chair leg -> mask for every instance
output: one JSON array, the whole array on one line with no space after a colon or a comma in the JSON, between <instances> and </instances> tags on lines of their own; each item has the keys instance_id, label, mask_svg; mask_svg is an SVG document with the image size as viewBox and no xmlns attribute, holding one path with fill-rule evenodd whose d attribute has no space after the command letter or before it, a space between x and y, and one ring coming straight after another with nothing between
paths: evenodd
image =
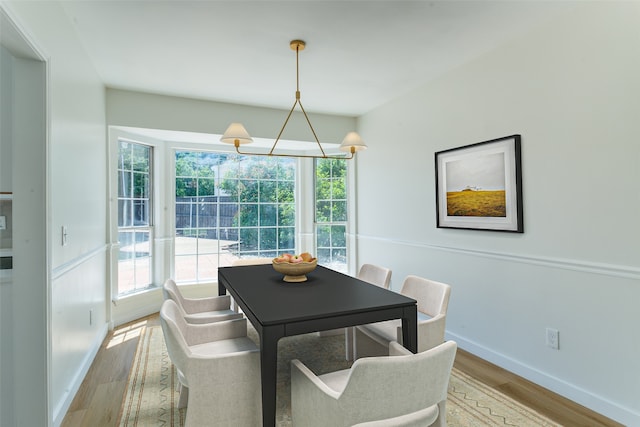
<instances>
[{"instance_id":1,"label":"chair leg","mask_svg":"<svg viewBox=\"0 0 640 427\"><path fill-rule=\"evenodd\" d=\"M179 393L178 409L187 407L188 403L188 399L189 391L188 387L185 386L181 384L179 386L180 390L179 391L180 395Z\"/></svg>"}]
</instances>

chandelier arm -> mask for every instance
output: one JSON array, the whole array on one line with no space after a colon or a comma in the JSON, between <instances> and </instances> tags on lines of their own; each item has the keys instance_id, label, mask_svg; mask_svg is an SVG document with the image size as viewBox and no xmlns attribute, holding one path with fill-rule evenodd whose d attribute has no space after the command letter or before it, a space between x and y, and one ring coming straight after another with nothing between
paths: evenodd
<instances>
[{"instance_id":1,"label":"chandelier arm","mask_svg":"<svg viewBox=\"0 0 640 427\"><path fill-rule=\"evenodd\" d=\"M296 104L299 104L299 99L296 99L288 114L282 127L271 149L268 154L272 155L275 148L278 143L281 136L295 108Z\"/></svg>"},{"instance_id":2,"label":"chandelier arm","mask_svg":"<svg viewBox=\"0 0 640 427\"><path fill-rule=\"evenodd\" d=\"M315 131L301 102L301 101L297 100L298 103L311 130L318 146L324 157L326 158L326 155L322 146L320 143Z\"/></svg>"},{"instance_id":3,"label":"chandelier arm","mask_svg":"<svg viewBox=\"0 0 640 427\"><path fill-rule=\"evenodd\" d=\"M299 158L325 159L345 160L349 160L354 158L354 152L350 152L349 156L342 156L314 155L293 154L273 153L266 154L264 153L252 152L248 152L240 151L239 146L235 146L236 153L241 155L260 156L278 157Z\"/></svg>"}]
</instances>

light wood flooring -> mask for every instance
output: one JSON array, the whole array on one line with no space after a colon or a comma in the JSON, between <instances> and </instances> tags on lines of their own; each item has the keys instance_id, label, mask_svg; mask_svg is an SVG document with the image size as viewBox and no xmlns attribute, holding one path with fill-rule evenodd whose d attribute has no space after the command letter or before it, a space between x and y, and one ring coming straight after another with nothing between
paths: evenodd
<instances>
[{"instance_id":1,"label":"light wood flooring","mask_svg":"<svg viewBox=\"0 0 640 427\"><path fill-rule=\"evenodd\" d=\"M158 314L118 327L107 336L62 423L62 427L109 427L117 425L120 408L133 358L136 350L140 328L146 322L158 324ZM623 426L590 410L481 359L459 348L454 365L460 370L561 424L568 427L605 427Z\"/></svg>"}]
</instances>

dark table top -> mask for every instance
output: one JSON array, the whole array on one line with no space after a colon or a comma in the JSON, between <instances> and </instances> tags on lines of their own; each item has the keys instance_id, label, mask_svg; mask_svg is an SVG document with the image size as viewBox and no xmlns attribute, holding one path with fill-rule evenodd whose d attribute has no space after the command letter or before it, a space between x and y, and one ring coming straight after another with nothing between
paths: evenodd
<instances>
[{"instance_id":1,"label":"dark table top","mask_svg":"<svg viewBox=\"0 0 640 427\"><path fill-rule=\"evenodd\" d=\"M389 308L402 307L416 304L415 300L319 265L313 272L306 275L308 279L306 282L290 283L283 281L283 274L276 272L271 265L260 265L219 268L218 273L234 290L238 297L242 299L247 308L252 312L262 325L276 324L325 318L331 316L360 313L378 309L382 307Z\"/></svg>"}]
</instances>

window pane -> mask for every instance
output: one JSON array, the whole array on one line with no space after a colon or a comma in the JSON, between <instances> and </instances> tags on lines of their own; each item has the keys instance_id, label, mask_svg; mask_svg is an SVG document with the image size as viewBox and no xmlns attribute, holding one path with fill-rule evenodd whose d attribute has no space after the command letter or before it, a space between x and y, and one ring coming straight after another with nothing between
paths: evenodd
<instances>
[{"instance_id":1,"label":"window pane","mask_svg":"<svg viewBox=\"0 0 640 427\"><path fill-rule=\"evenodd\" d=\"M278 220L279 225L284 226L295 226L295 206L293 203L287 204L280 204L278 208L278 216L279 222Z\"/></svg>"},{"instance_id":2,"label":"window pane","mask_svg":"<svg viewBox=\"0 0 640 427\"><path fill-rule=\"evenodd\" d=\"M278 182L278 190L277 201L280 203L290 203L294 202L295 198L295 182Z\"/></svg>"},{"instance_id":3,"label":"window pane","mask_svg":"<svg viewBox=\"0 0 640 427\"><path fill-rule=\"evenodd\" d=\"M286 252L293 252L295 245L295 228L291 227L284 228L278 228L278 245L279 253Z\"/></svg>"},{"instance_id":4,"label":"window pane","mask_svg":"<svg viewBox=\"0 0 640 427\"><path fill-rule=\"evenodd\" d=\"M273 203L277 202L277 185L276 181L260 181L260 201L264 203L265 202L273 202Z\"/></svg>"},{"instance_id":5,"label":"window pane","mask_svg":"<svg viewBox=\"0 0 640 427\"><path fill-rule=\"evenodd\" d=\"M346 247L346 230L345 226L339 226L333 225L335 226L331 226L331 247Z\"/></svg>"},{"instance_id":6,"label":"window pane","mask_svg":"<svg viewBox=\"0 0 640 427\"><path fill-rule=\"evenodd\" d=\"M152 258L151 237L151 222L152 205L151 176L152 148L146 145L130 142L120 141L118 157L118 227L120 248L119 252L118 275L118 294L121 295L145 289L152 284L151 265Z\"/></svg>"},{"instance_id":7,"label":"window pane","mask_svg":"<svg viewBox=\"0 0 640 427\"><path fill-rule=\"evenodd\" d=\"M215 183L214 179L210 178L201 178L197 180L198 184L198 196L202 197L203 196L214 196L216 192L215 191Z\"/></svg>"},{"instance_id":8,"label":"window pane","mask_svg":"<svg viewBox=\"0 0 640 427\"><path fill-rule=\"evenodd\" d=\"M118 227L129 227L133 225L132 204L132 200L118 200Z\"/></svg>"},{"instance_id":9,"label":"window pane","mask_svg":"<svg viewBox=\"0 0 640 427\"><path fill-rule=\"evenodd\" d=\"M176 169L175 174L176 177L188 177L195 176L196 165L197 161L196 154L198 153L184 152L176 152L175 161L175 165Z\"/></svg>"},{"instance_id":10,"label":"window pane","mask_svg":"<svg viewBox=\"0 0 640 427\"><path fill-rule=\"evenodd\" d=\"M246 256L276 256L283 246L292 253L295 242L295 168L297 163L292 159L242 156L218 153L176 151L176 239L176 271L180 262L181 270L189 273L176 274L176 280L183 281L216 280L218 265L229 265L236 258ZM286 177L291 181L283 181L281 177ZM187 240L197 240L197 245Z\"/></svg>"},{"instance_id":11,"label":"window pane","mask_svg":"<svg viewBox=\"0 0 640 427\"><path fill-rule=\"evenodd\" d=\"M333 159L317 159L315 165L315 198L316 241L319 261L322 265L328 266L339 271L347 271L346 230L347 219L346 182L346 161Z\"/></svg>"},{"instance_id":12,"label":"window pane","mask_svg":"<svg viewBox=\"0 0 640 427\"><path fill-rule=\"evenodd\" d=\"M217 209L215 203L201 203L199 207L198 226L202 228L204 227L208 228L217 227Z\"/></svg>"},{"instance_id":13,"label":"window pane","mask_svg":"<svg viewBox=\"0 0 640 427\"><path fill-rule=\"evenodd\" d=\"M149 175L145 173L133 172L133 197L144 198L149 198Z\"/></svg>"},{"instance_id":14,"label":"window pane","mask_svg":"<svg viewBox=\"0 0 640 427\"><path fill-rule=\"evenodd\" d=\"M174 269L176 281L183 282L187 281L189 282L197 280L197 256L193 255L188 255L186 256L176 256L174 260Z\"/></svg>"},{"instance_id":15,"label":"window pane","mask_svg":"<svg viewBox=\"0 0 640 427\"><path fill-rule=\"evenodd\" d=\"M150 169L150 154L151 148L140 144L132 143L132 170L137 171L148 173Z\"/></svg>"},{"instance_id":16,"label":"window pane","mask_svg":"<svg viewBox=\"0 0 640 427\"><path fill-rule=\"evenodd\" d=\"M148 200L133 200L133 215L134 217L133 222L135 226L142 226L149 225L149 209Z\"/></svg>"},{"instance_id":17,"label":"window pane","mask_svg":"<svg viewBox=\"0 0 640 427\"><path fill-rule=\"evenodd\" d=\"M260 226L273 226L277 224L277 205L273 204L260 204Z\"/></svg>"},{"instance_id":18,"label":"window pane","mask_svg":"<svg viewBox=\"0 0 640 427\"><path fill-rule=\"evenodd\" d=\"M334 178L331 182L332 187L331 188L332 197L334 200L339 199L346 199L346 190L345 185L346 181L345 178L340 178L336 179Z\"/></svg>"},{"instance_id":19,"label":"window pane","mask_svg":"<svg viewBox=\"0 0 640 427\"><path fill-rule=\"evenodd\" d=\"M131 184L132 186L132 172L124 170L118 171L118 197L131 197L132 193Z\"/></svg>"},{"instance_id":20,"label":"window pane","mask_svg":"<svg viewBox=\"0 0 640 427\"><path fill-rule=\"evenodd\" d=\"M347 201L335 201L332 203L331 216L331 222L346 222L347 218Z\"/></svg>"},{"instance_id":21,"label":"window pane","mask_svg":"<svg viewBox=\"0 0 640 427\"><path fill-rule=\"evenodd\" d=\"M215 280L217 277L218 261L218 257L216 252L212 254L202 254L198 256L198 270L197 272L198 280Z\"/></svg>"},{"instance_id":22,"label":"window pane","mask_svg":"<svg viewBox=\"0 0 640 427\"><path fill-rule=\"evenodd\" d=\"M254 228L240 228L240 251L250 251L258 249L258 229Z\"/></svg>"},{"instance_id":23,"label":"window pane","mask_svg":"<svg viewBox=\"0 0 640 427\"><path fill-rule=\"evenodd\" d=\"M260 250L267 249L272 249L277 247L277 230L274 226L274 228L260 228Z\"/></svg>"},{"instance_id":24,"label":"window pane","mask_svg":"<svg viewBox=\"0 0 640 427\"><path fill-rule=\"evenodd\" d=\"M240 202L257 202L259 198L258 181L244 179L239 181L239 186L240 190L239 199Z\"/></svg>"},{"instance_id":25,"label":"window pane","mask_svg":"<svg viewBox=\"0 0 640 427\"><path fill-rule=\"evenodd\" d=\"M330 247L331 243L331 227L326 225L318 225L316 233L317 239L317 245L318 249L322 247Z\"/></svg>"},{"instance_id":26,"label":"window pane","mask_svg":"<svg viewBox=\"0 0 640 427\"><path fill-rule=\"evenodd\" d=\"M258 226L258 204L241 204L240 207L240 227Z\"/></svg>"},{"instance_id":27,"label":"window pane","mask_svg":"<svg viewBox=\"0 0 640 427\"><path fill-rule=\"evenodd\" d=\"M193 178L176 178L176 198L183 197L190 197L197 196L197 180Z\"/></svg>"},{"instance_id":28,"label":"window pane","mask_svg":"<svg viewBox=\"0 0 640 427\"><path fill-rule=\"evenodd\" d=\"M321 223L331 222L331 201L320 201L322 202L317 202L316 207L316 222Z\"/></svg>"},{"instance_id":29,"label":"window pane","mask_svg":"<svg viewBox=\"0 0 640 427\"><path fill-rule=\"evenodd\" d=\"M130 230L119 230L119 243L120 245L118 267L118 294L123 295L147 288L152 283L151 272L151 263L150 233L146 230Z\"/></svg>"}]
</instances>

